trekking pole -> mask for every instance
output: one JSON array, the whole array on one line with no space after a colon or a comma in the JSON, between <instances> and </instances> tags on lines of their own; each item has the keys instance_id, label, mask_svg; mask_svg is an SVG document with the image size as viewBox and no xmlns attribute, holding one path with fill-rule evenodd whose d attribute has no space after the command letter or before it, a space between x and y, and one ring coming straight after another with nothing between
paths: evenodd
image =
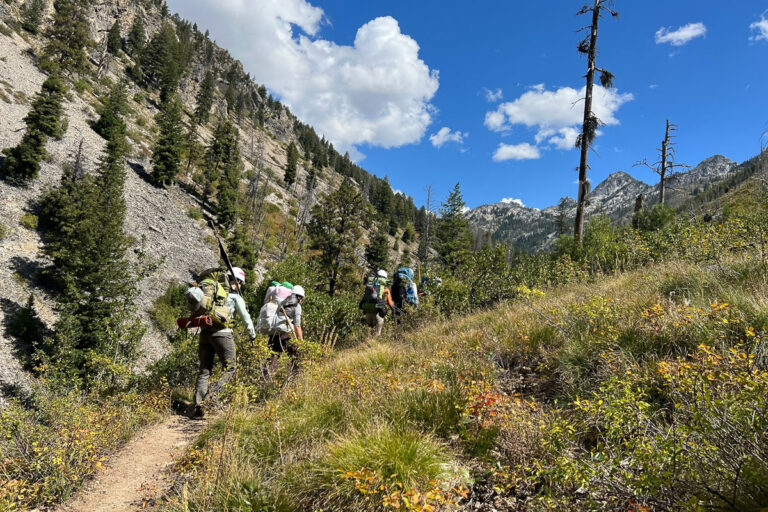
<instances>
[{"instance_id":1,"label":"trekking pole","mask_svg":"<svg viewBox=\"0 0 768 512\"><path fill-rule=\"evenodd\" d=\"M209 224L211 227L217 240L220 253L220 256L224 261L230 274L233 278L233 279L237 280L233 271L233 267L224 247L223 243L218 234L217 228L216 227L212 220L209 220ZM237 294L242 297L242 294L238 285L237 290Z\"/></svg>"}]
</instances>

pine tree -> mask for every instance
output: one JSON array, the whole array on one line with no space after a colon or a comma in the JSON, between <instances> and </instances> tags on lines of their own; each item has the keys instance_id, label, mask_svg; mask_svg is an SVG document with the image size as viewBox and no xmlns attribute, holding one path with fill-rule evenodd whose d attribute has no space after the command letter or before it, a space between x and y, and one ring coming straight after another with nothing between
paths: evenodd
<instances>
[{"instance_id":1,"label":"pine tree","mask_svg":"<svg viewBox=\"0 0 768 512\"><path fill-rule=\"evenodd\" d=\"M63 103L66 91L66 87L58 75L54 74L46 79L42 85L41 90L36 96L30 111L24 119L28 129L37 129L46 136L61 140L67 128L67 122L64 112Z\"/></svg>"},{"instance_id":2,"label":"pine tree","mask_svg":"<svg viewBox=\"0 0 768 512\"><path fill-rule=\"evenodd\" d=\"M123 192L125 177L125 130L112 129L96 176L79 176L72 169L64 173L61 187L46 197L56 205L56 215L50 215L51 207L43 207L48 228L44 252L53 262L52 273L61 290L58 308L61 314L55 328L55 333L47 349L52 366L70 376L75 374L87 389L96 378L115 386L119 374L125 371L117 367L130 368L136 355L136 348L143 330L133 317L133 301L136 295L135 276L124 255L130 243L123 230L125 211Z\"/></svg>"},{"instance_id":3,"label":"pine tree","mask_svg":"<svg viewBox=\"0 0 768 512\"><path fill-rule=\"evenodd\" d=\"M55 0L54 5L55 12L52 25L48 33L49 40L44 52L44 60L47 67L70 73L84 73L88 67L88 58L85 50L93 44L90 38L90 27L87 10L88 0Z\"/></svg>"},{"instance_id":4,"label":"pine tree","mask_svg":"<svg viewBox=\"0 0 768 512\"><path fill-rule=\"evenodd\" d=\"M337 288L340 274L356 264L355 250L362 235L362 225L367 221L368 212L361 193L349 180L344 180L338 189L330 194L312 209L312 219L307 229L311 240L311 248L320 251L319 262L328 274L329 284L329 294L333 296Z\"/></svg>"},{"instance_id":5,"label":"pine tree","mask_svg":"<svg viewBox=\"0 0 768 512\"><path fill-rule=\"evenodd\" d=\"M5 156L5 161L2 168L2 179L12 185L17 186L25 186L32 180L38 176L40 168L40 162L45 150L46 137L38 130L27 130L18 145L12 148L7 148L2 151Z\"/></svg>"},{"instance_id":6,"label":"pine tree","mask_svg":"<svg viewBox=\"0 0 768 512\"><path fill-rule=\"evenodd\" d=\"M160 89L161 103L165 102L177 89L182 69L179 52L179 43L173 25L165 24L152 38L142 52L140 58L144 82Z\"/></svg>"},{"instance_id":7,"label":"pine tree","mask_svg":"<svg viewBox=\"0 0 768 512\"><path fill-rule=\"evenodd\" d=\"M128 54L135 58L139 56L143 50L146 44L146 31L144 21L140 16L137 16L129 32L126 43L126 50Z\"/></svg>"},{"instance_id":8,"label":"pine tree","mask_svg":"<svg viewBox=\"0 0 768 512\"><path fill-rule=\"evenodd\" d=\"M206 151L205 157L203 197L203 205L207 204L218 189L230 187L235 173L233 167L235 163L239 164L238 131L229 121L221 121L215 129L212 141ZM230 198L230 191L226 190L224 194L226 204Z\"/></svg>"},{"instance_id":9,"label":"pine tree","mask_svg":"<svg viewBox=\"0 0 768 512\"><path fill-rule=\"evenodd\" d=\"M22 21L21 25L23 29L33 34L38 34L39 32L43 17L45 4L43 0L28 0L25 4L22 13Z\"/></svg>"},{"instance_id":10,"label":"pine tree","mask_svg":"<svg viewBox=\"0 0 768 512\"><path fill-rule=\"evenodd\" d=\"M30 111L24 119L27 129L19 144L13 148L7 148L2 151L6 158L2 171L2 178L9 183L19 186L24 186L39 175L40 163L45 153L44 147L48 137L62 138L67 128L67 124L62 103L64 99L65 88L60 78L56 75L51 75L45 80L40 91L36 96Z\"/></svg>"},{"instance_id":11,"label":"pine tree","mask_svg":"<svg viewBox=\"0 0 768 512\"><path fill-rule=\"evenodd\" d=\"M210 111L213 103L215 87L216 75L215 70L208 70L201 84L201 86L196 98L197 106L195 112L195 119L198 124L204 125L208 123L210 115Z\"/></svg>"},{"instance_id":12,"label":"pine tree","mask_svg":"<svg viewBox=\"0 0 768 512\"><path fill-rule=\"evenodd\" d=\"M284 175L284 183L289 187L295 182L297 173L297 166L299 154L295 144L291 142L288 147L287 152L287 162Z\"/></svg>"},{"instance_id":13,"label":"pine tree","mask_svg":"<svg viewBox=\"0 0 768 512\"><path fill-rule=\"evenodd\" d=\"M115 20L114 24L113 24L108 33L107 40L107 51L115 55L122 49L121 27L120 26L119 20Z\"/></svg>"},{"instance_id":14,"label":"pine tree","mask_svg":"<svg viewBox=\"0 0 768 512\"><path fill-rule=\"evenodd\" d=\"M437 227L437 236L439 241L437 248L440 255L448 268L455 271L465 259L471 247L471 235L468 220L465 215L464 210L466 206L458 182L440 209L441 217Z\"/></svg>"},{"instance_id":15,"label":"pine tree","mask_svg":"<svg viewBox=\"0 0 768 512\"><path fill-rule=\"evenodd\" d=\"M217 213L219 223L227 227L233 227L237 218L237 203L239 195L239 189L242 173L242 163L239 150L237 129L234 129L232 145L228 149L228 154L223 166L222 178L220 181L217 199L218 204Z\"/></svg>"},{"instance_id":16,"label":"pine tree","mask_svg":"<svg viewBox=\"0 0 768 512\"><path fill-rule=\"evenodd\" d=\"M117 131L118 135L126 131L125 121L123 119L127 111L128 105L125 84L121 82L117 82L112 86L101 110L100 117L93 126L93 129L106 140L113 138L113 132Z\"/></svg>"},{"instance_id":17,"label":"pine tree","mask_svg":"<svg viewBox=\"0 0 768 512\"><path fill-rule=\"evenodd\" d=\"M380 223L376 232L372 237L365 251L365 256L369 266L372 270L387 269L389 262L389 238L384 223Z\"/></svg>"},{"instance_id":18,"label":"pine tree","mask_svg":"<svg viewBox=\"0 0 768 512\"><path fill-rule=\"evenodd\" d=\"M182 119L183 113L183 106L178 94L174 94L162 107L161 111L156 115L156 122L159 129L159 135L153 150L152 161L153 167L151 176L154 184L158 186L166 186L174 183L180 171L184 140Z\"/></svg>"}]
</instances>

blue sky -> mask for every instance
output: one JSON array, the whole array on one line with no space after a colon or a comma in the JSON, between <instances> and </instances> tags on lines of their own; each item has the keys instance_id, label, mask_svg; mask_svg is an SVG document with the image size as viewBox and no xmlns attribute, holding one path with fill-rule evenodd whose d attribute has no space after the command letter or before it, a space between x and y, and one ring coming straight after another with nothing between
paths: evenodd
<instances>
[{"instance_id":1,"label":"blue sky","mask_svg":"<svg viewBox=\"0 0 768 512\"><path fill-rule=\"evenodd\" d=\"M359 159L362 166L380 176L388 175L394 188L413 196L418 204L425 202L427 185L432 184L436 203L459 181L469 207L514 198L539 209L556 203L561 196L574 196L578 151L569 147L583 108L578 100L587 63L574 49L581 36L575 32L589 20L573 16L583 3L560 0L520 1L421 1L355 2L348 0L168 0L170 8L196 23L245 64L246 70L283 100L301 117ZM654 161L667 117L679 126L677 145L678 162L694 165L716 153L740 162L758 153L760 135L768 126L768 0L728 2L616 0L620 20L604 19L600 31L598 64L616 74L615 89L601 92L596 108L605 122L590 158L592 184L621 169L649 183L657 182L655 173L632 165L644 157Z\"/></svg>"}]
</instances>

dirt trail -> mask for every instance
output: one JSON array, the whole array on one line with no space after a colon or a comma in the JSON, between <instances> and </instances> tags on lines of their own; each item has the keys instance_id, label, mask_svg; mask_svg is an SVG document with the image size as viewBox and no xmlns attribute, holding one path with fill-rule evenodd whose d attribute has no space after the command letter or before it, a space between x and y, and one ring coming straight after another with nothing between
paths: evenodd
<instances>
[{"instance_id":1,"label":"dirt trail","mask_svg":"<svg viewBox=\"0 0 768 512\"><path fill-rule=\"evenodd\" d=\"M123 512L143 510L142 505L148 503L161 496L171 487L172 482L167 470L175 457L199 435L206 423L205 421L193 421L181 416L173 416L163 422L143 430L107 462L106 468L85 484L84 488L66 503L56 508L54 512Z\"/></svg>"}]
</instances>

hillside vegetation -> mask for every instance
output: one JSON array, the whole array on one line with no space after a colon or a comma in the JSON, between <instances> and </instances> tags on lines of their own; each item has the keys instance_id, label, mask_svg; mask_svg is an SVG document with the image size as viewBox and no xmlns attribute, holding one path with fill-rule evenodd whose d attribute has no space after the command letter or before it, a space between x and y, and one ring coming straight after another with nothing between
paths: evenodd
<instances>
[{"instance_id":1,"label":"hillside vegetation","mask_svg":"<svg viewBox=\"0 0 768 512\"><path fill-rule=\"evenodd\" d=\"M203 404L212 425L178 463L178 485L157 508L181 511L591 510L758 510L768 502L768 428L766 355L768 214L764 160L707 197L708 210L677 211L661 204L638 210L629 225L591 214L583 240L561 235L550 254L526 254L472 232L458 182L440 205L439 215L394 192L386 179L372 176L295 117L196 26L170 13L162 0L28 0L0 2L3 85L0 111L8 121L1 131L0 203L1 275L9 291L2 301L3 336L0 363L12 370L0 376L0 510L47 509L70 498L132 434L188 402L198 367L196 331L178 331L174 320L190 314L184 295L192 279L219 262L219 240L247 276L242 292L254 317L271 281L300 283L306 290L301 340L291 341L296 356L274 353L263 335L252 339L237 325L237 375L219 398ZM406 306L403 322L374 341L360 319L361 280L373 272L412 265L424 296L419 308ZM621 189L621 177L604 189L606 197Z\"/></svg>"},{"instance_id":2,"label":"hillside vegetation","mask_svg":"<svg viewBox=\"0 0 768 512\"><path fill-rule=\"evenodd\" d=\"M768 500L768 341L768 267L759 243L765 220L765 204L747 216L732 215L711 223L690 224L658 207L635 223L646 228L616 227L594 218L583 249L555 257L519 260L514 267L494 266L491 259L470 258L453 277L412 316L408 327L335 354L320 350L302 357L300 376L253 402L254 352L244 348L243 365L228 408L180 463L179 472L193 474L192 482L168 503L169 510L377 511L382 510L760 510ZM487 310L464 315L462 288L474 285L500 293L484 302L477 293L469 308L485 302ZM757 199L763 189L753 180L740 192Z\"/></svg>"}]
</instances>

